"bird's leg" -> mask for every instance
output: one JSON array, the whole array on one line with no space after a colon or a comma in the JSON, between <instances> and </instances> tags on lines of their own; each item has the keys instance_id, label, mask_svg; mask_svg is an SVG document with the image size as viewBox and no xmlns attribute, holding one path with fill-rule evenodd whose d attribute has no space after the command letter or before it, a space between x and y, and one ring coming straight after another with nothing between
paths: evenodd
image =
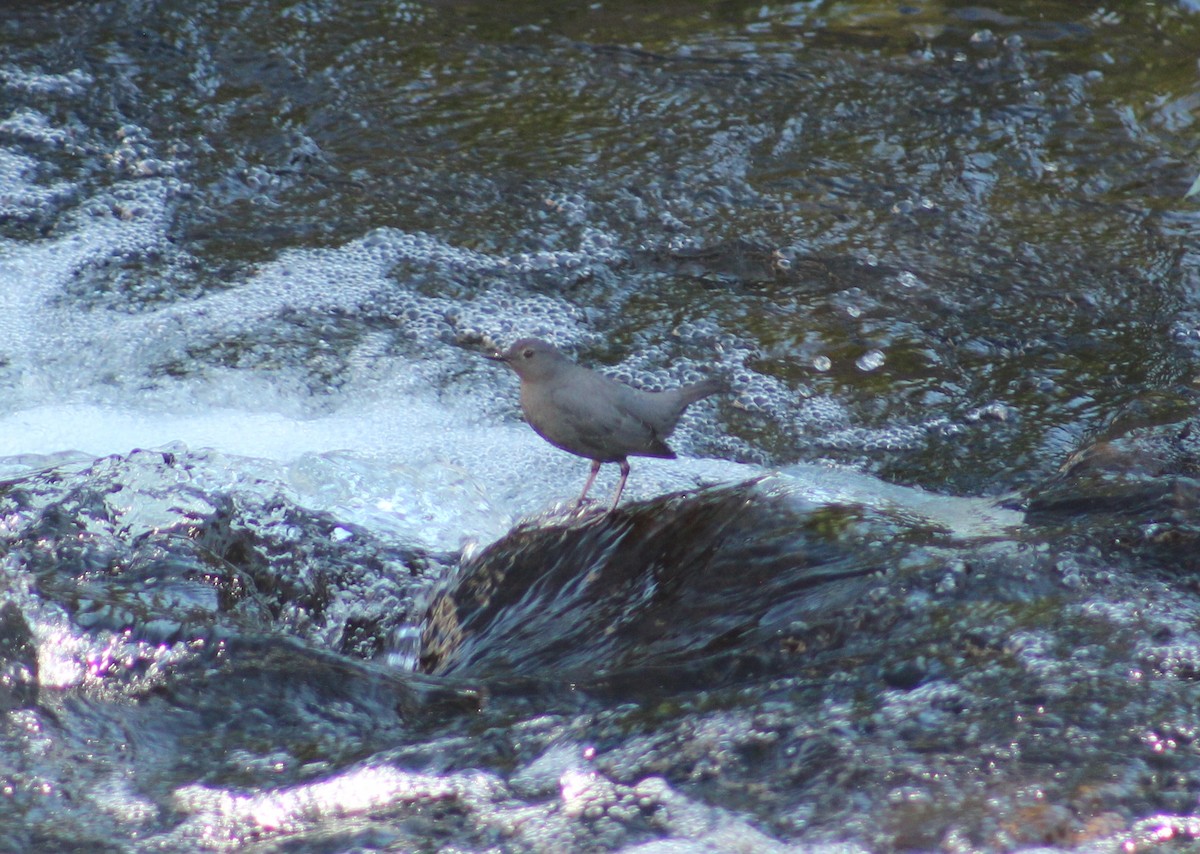
<instances>
[{"instance_id":1,"label":"bird's leg","mask_svg":"<svg viewBox=\"0 0 1200 854\"><path fill-rule=\"evenodd\" d=\"M628 476L630 471L630 466L626 459L619 460L620 468L620 478L610 511L615 510L618 504L624 488Z\"/></svg>"},{"instance_id":2,"label":"bird's leg","mask_svg":"<svg viewBox=\"0 0 1200 854\"><path fill-rule=\"evenodd\" d=\"M596 478L602 462L593 459L590 473L576 506L583 506L587 493L593 484Z\"/></svg>"}]
</instances>

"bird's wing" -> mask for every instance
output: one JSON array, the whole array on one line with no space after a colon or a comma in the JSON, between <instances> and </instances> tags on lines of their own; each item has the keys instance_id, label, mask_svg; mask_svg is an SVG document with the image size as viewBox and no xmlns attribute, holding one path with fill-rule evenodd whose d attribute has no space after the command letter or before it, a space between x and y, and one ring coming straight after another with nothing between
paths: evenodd
<instances>
[{"instance_id":1,"label":"bird's wing","mask_svg":"<svg viewBox=\"0 0 1200 854\"><path fill-rule=\"evenodd\" d=\"M596 459L618 459L629 455L652 456L671 458L675 456L654 427L638 414L638 392L606 377L589 374L587 381L555 386L550 392L550 398L564 425L561 436L547 436L552 442L576 453ZM574 442L576 446L571 448L567 442Z\"/></svg>"}]
</instances>

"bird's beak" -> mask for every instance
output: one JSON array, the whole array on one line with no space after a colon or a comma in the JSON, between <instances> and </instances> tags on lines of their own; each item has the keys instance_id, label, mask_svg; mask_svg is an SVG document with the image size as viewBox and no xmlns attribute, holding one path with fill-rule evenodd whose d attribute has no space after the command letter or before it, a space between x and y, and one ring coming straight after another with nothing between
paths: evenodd
<instances>
[{"instance_id":1,"label":"bird's beak","mask_svg":"<svg viewBox=\"0 0 1200 854\"><path fill-rule=\"evenodd\" d=\"M492 352L483 354L484 358L498 362L507 362L506 358L500 351L494 351Z\"/></svg>"}]
</instances>

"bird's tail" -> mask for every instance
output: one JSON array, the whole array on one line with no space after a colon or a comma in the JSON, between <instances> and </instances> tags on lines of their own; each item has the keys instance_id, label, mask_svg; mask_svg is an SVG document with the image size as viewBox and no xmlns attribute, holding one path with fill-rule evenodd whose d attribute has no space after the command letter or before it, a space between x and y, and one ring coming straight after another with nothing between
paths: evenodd
<instances>
[{"instance_id":1,"label":"bird's tail","mask_svg":"<svg viewBox=\"0 0 1200 854\"><path fill-rule=\"evenodd\" d=\"M681 405L685 407L699 400L717 393L727 393L731 391L729 383L717 378L710 378L698 383L679 388Z\"/></svg>"}]
</instances>

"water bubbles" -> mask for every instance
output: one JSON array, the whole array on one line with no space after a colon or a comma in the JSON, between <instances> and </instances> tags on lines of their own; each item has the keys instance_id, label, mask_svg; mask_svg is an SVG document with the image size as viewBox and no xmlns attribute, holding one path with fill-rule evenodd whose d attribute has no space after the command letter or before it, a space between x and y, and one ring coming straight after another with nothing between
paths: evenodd
<instances>
[{"instance_id":1,"label":"water bubbles","mask_svg":"<svg viewBox=\"0 0 1200 854\"><path fill-rule=\"evenodd\" d=\"M77 69L61 74L28 71L12 66L0 68L0 85L11 92L17 92L46 97L77 97L83 95L96 82L91 75L81 70Z\"/></svg>"},{"instance_id":2,"label":"water bubbles","mask_svg":"<svg viewBox=\"0 0 1200 854\"><path fill-rule=\"evenodd\" d=\"M819 437L819 443L828 448L844 451L855 450L873 453L884 452L890 453L917 450L925 445L928 431L924 425L893 425L877 429L861 427L852 427Z\"/></svg>"},{"instance_id":3,"label":"water bubbles","mask_svg":"<svg viewBox=\"0 0 1200 854\"><path fill-rule=\"evenodd\" d=\"M19 108L11 113L8 117L0 121L0 134L18 139L59 148L69 137L69 132L63 129L53 126L46 115L30 108Z\"/></svg>"},{"instance_id":4,"label":"water bubbles","mask_svg":"<svg viewBox=\"0 0 1200 854\"><path fill-rule=\"evenodd\" d=\"M855 363L858 368L865 372L870 372L882 367L886 360L885 355L880 349L872 349L859 357Z\"/></svg>"},{"instance_id":5,"label":"water bubbles","mask_svg":"<svg viewBox=\"0 0 1200 854\"><path fill-rule=\"evenodd\" d=\"M590 205L583 197L576 194L566 196L548 197L544 201L547 211L559 216L569 225L582 226L588 222Z\"/></svg>"},{"instance_id":6,"label":"water bubbles","mask_svg":"<svg viewBox=\"0 0 1200 854\"><path fill-rule=\"evenodd\" d=\"M59 204L75 193L75 188L66 182L58 182L49 184L35 183L37 164L33 159L6 149L0 149L0 221L10 220L26 221L52 217Z\"/></svg>"}]
</instances>

